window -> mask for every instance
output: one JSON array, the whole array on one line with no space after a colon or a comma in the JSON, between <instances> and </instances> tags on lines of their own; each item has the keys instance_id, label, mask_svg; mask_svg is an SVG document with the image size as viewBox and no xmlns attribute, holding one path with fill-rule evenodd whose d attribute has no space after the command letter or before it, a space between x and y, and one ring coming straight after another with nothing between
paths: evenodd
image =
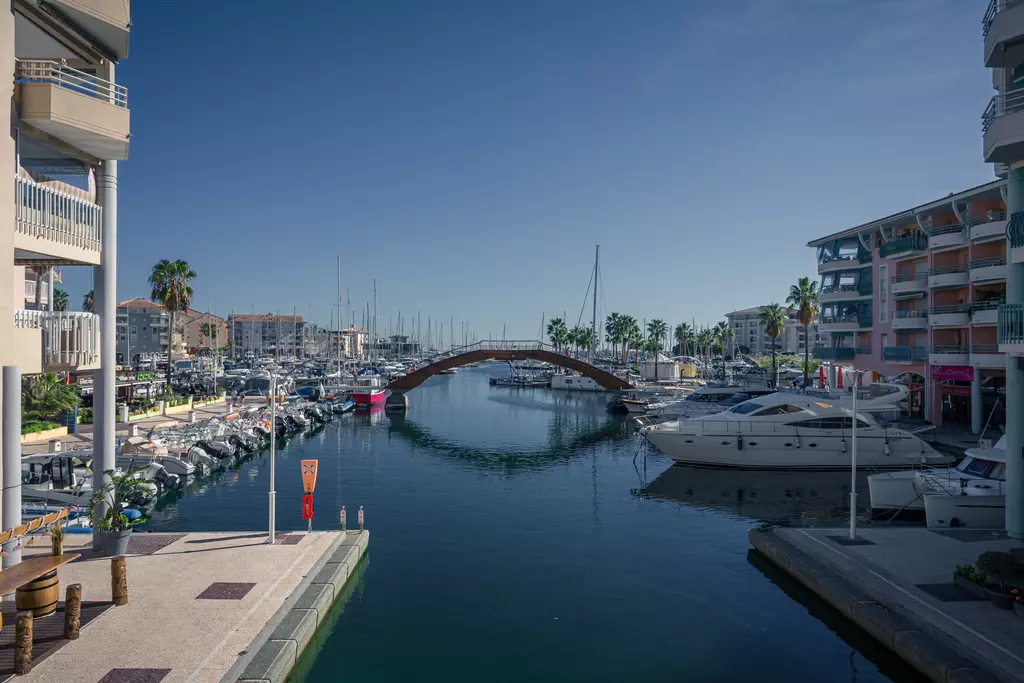
<instances>
[{"instance_id":1,"label":"window","mask_svg":"<svg viewBox=\"0 0 1024 683\"><path fill-rule=\"evenodd\" d=\"M131 329L131 335L134 336L137 334L137 328L136 326L132 326Z\"/></svg>"},{"instance_id":2,"label":"window","mask_svg":"<svg viewBox=\"0 0 1024 683\"><path fill-rule=\"evenodd\" d=\"M738 414L749 414L764 407L763 404L752 401L748 401L735 406L728 411Z\"/></svg>"},{"instance_id":3,"label":"window","mask_svg":"<svg viewBox=\"0 0 1024 683\"><path fill-rule=\"evenodd\" d=\"M773 406L765 409L759 412L754 414L754 416L764 416L803 412L803 409L789 404L783 404L785 405Z\"/></svg>"},{"instance_id":4,"label":"window","mask_svg":"<svg viewBox=\"0 0 1024 683\"><path fill-rule=\"evenodd\" d=\"M879 323L884 323L888 322L888 284L889 280L888 273L888 264L881 264L879 268Z\"/></svg>"},{"instance_id":5,"label":"window","mask_svg":"<svg viewBox=\"0 0 1024 683\"><path fill-rule=\"evenodd\" d=\"M850 416L839 418L822 418L793 423L788 423L792 426L814 429L827 429L831 430L852 429L853 424ZM868 428L870 425L861 419L858 419L857 424L858 429Z\"/></svg>"},{"instance_id":6,"label":"window","mask_svg":"<svg viewBox=\"0 0 1024 683\"><path fill-rule=\"evenodd\" d=\"M986 477L989 470L992 468L993 462L991 461L973 458L968 457L956 469L966 474L979 477Z\"/></svg>"}]
</instances>

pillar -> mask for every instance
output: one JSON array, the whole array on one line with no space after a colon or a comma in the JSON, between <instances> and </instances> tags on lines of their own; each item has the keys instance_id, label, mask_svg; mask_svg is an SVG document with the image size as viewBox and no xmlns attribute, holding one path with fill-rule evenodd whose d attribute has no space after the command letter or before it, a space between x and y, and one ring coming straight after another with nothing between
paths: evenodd
<instances>
[{"instance_id":1,"label":"pillar","mask_svg":"<svg viewBox=\"0 0 1024 683\"><path fill-rule=\"evenodd\" d=\"M21 372L19 366L4 366L2 372L3 392L2 415L2 469L4 486L2 501L2 528L11 528L21 524L21 445L20 441L21 429ZM3 559L2 566L6 568L20 562L21 551L17 540L6 543L3 549L8 553Z\"/></svg>"},{"instance_id":2,"label":"pillar","mask_svg":"<svg viewBox=\"0 0 1024 683\"><path fill-rule=\"evenodd\" d=\"M934 414L934 407L936 400L936 386L930 375L930 366L926 365L923 371L923 375L922 404L925 422L934 422L933 416Z\"/></svg>"},{"instance_id":3,"label":"pillar","mask_svg":"<svg viewBox=\"0 0 1024 683\"><path fill-rule=\"evenodd\" d=\"M0 106L0 180L0 234L0 360L10 359L13 351L13 338L14 310L24 306L24 283L19 281L20 293L15 289L13 271L14 264L15 206L15 190L13 178L17 170L17 129L12 130L14 106ZM13 4L7 2L0 10L0 63L9 69L13 67L15 57L14 42L14 19ZM14 78L0 78L0 102L9 103L14 99ZM0 436L5 432L5 427L0 426ZM3 403L0 399L0 412ZM16 404L20 405L20 396Z\"/></svg>"},{"instance_id":4,"label":"pillar","mask_svg":"<svg viewBox=\"0 0 1024 683\"><path fill-rule=\"evenodd\" d=\"M1011 538L1024 539L1024 460L1021 456L1024 445L1024 371L1018 367L1018 358L1006 354L1006 482L1007 486L1005 519L1007 532ZM1007 215L1011 216L1024 211L1024 167L1010 169L1007 179ZM1008 304L1024 304L1024 264L1008 263L1007 269L1006 300ZM1008 241L1005 249L1008 256L1012 252Z\"/></svg>"},{"instance_id":5,"label":"pillar","mask_svg":"<svg viewBox=\"0 0 1024 683\"><path fill-rule=\"evenodd\" d=\"M100 369L94 373L94 459L93 468L96 477L101 477L103 483L109 482L109 477L102 473L115 468L116 459L115 446L116 436L116 307L117 215L117 161L104 161L96 173L98 203L102 208L101 265L94 269L95 301L96 310L100 318ZM106 511L102 506L96 506L95 517L103 516Z\"/></svg>"},{"instance_id":6,"label":"pillar","mask_svg":"<svg viewBox=\"0 0 1024 683\"><path fill-rule=\"evenodd\" d=\"M48 296L47 311L52 312L55 310L54 305L54 270L52 267L47 269L47 280Z\"/></svg>"},{"instance_id":7,"label":"pillar","mask_svg":"<svg viewBox=\"0 0 1024 683\"><path fill-rule=\"evenodd\" d=\"M982 430L984 422L982 394L982 381L980 368L975 367L971 385L971 428L973 434L980 434Z\"/></svg>"}]
</instances>

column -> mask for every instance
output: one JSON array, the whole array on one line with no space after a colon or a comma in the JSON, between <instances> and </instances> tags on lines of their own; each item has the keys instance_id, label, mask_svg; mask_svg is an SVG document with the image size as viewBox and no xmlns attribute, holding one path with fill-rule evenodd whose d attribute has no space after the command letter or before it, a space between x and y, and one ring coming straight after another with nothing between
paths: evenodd
<instances>
[{"instance_id":1,"label":"column","mask_svg":"<svg viewBox=\"0 0 1024 683\"><path fill-rule=\"evenodd\" d=\"M976 434L980 434L982 430L984 421L982 394L982 386L981 369L975 366L971 386L971 425L972 433Z\"/></svg>"},{"instance_id":2,"label":"column","mask_svg":"<svg viewBox=\"0 0 1024 683\"><path fill-rule=\"evenodd\" d=\"M48 299L47 309L50 313L54 311L54 298L55 300L54 291L54 270L52 267L47 269L47 277Z\"/></svg>"},{"instance_id":3,"label":"column","mask_svg":"<svg viewBox=\"0 0 1024 683\"><path fill-rule=\"evenodd\" d=\"M935 400L935 383L930 376L930 366L925 365L923 372L923 385L922 404L924 416L924 420L928 422L933 422L933 408Z\"/></svg>"},{"instance_id":4,"label":"column","mask_svg":"<svg viewBox=\"0 0 1024 683\"><path fill-rule=\"evenodd\" d=\"M102 229L101 242L102 264L95 268L94 283L95 287L94 302L100 321L100 369L94 373L94 472L105 484L110 477L100 474L115 467L116 413L116 303L117 161L105 161L96 172L98 203L102 208ZM96 516L102 516L106 510L97 509Z\"/></svg>"},{"instance_id":5,"label":"column","mask_svg":"<svg viewBox=\"0 0 1024 683\"><path fill-rule=\"evenodd\" d=\"M20 524L22 499L21 494L21 386L22 378L19 366L4 366L2 371L3 393L2 422L2 469L4 485L2 503L2 528L11 528ZM20 562L21 552L16 541L11 541L3 549L8 553L1 564L6 568Z\"/></svg>"},{"instance_id":6,"label":"column","mask_svg":"<svg viewBox=\"0 0 1024 683\"><path fill-rule=\"evenodd\" d=\"M1006 482L1007 486L1006 505L1006 528L1010 537L1019 539L1024 538L1024 460L1020 456L1024 442L1024 371L1018 367L1018 358L1006 354ZM1009 171L1007 179L1007 215L1011 217L1024 210L1024 168L1014 168ZM1024 264L1009 263L1007 267L1007 304L1024 304ZM1010 245L1007 241L1006 254L1010 254Z\"/></svg>"}]
</instances>

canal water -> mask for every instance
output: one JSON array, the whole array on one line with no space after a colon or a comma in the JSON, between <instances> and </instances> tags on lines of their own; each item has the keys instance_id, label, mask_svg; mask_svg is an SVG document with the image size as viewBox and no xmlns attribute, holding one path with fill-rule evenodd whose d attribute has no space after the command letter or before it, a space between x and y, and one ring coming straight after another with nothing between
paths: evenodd
<instances>
[{"instance_id":1,"label":"canal water","mask_svg":"<svg viewBox=\"0 0 1024 683\"><path fill-rule=\"evenodd\" d=\"M433 378L409 394L410 408L402 417L381 413L344 415L310 436L296 437L278 454L277 466L278 529L302 530L299 459L319 459L315 528L339 528L338 512L344 504L351 523L362 505L371 534L370 550L347 599L318 640L319 652L294 677L309 683L343 682L470 681L920 681L916 673L747 550L746 530L759 519L792 524L845 524L847 475L750 473L681 468L653 449L645 452L625 420L606 413L604 395L490 387L486 378L508 372L497 363ZM210 481L197 483L181 498L155 509L147 529L159 531L266 529L269 470L266 456Z\"/></svg>"}]
</instances>

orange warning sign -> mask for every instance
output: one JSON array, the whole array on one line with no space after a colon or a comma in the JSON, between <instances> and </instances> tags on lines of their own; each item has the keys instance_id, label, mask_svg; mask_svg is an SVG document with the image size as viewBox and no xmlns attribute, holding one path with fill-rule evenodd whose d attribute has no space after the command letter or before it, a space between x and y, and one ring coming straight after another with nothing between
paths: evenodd
<instances>
[{"instance_id":1,"label":"orange warning sign","mask_svg":"<svg viewBox=\"0 0 1024 683\"><path fill-rule=\"evenodd\" d=\"M312 494L315 490L318 460L300 460L304 493L308 494Z\"/></svg>"}]
</instances>

